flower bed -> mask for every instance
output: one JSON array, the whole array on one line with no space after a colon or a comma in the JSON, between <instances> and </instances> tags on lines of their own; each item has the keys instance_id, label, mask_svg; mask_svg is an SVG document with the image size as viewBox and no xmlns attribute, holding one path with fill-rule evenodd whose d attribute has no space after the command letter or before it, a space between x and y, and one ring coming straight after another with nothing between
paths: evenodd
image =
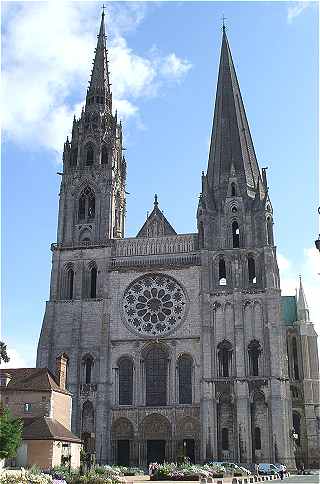
<instances>
[{"instance_id":1,"label":"flower bed","mask_svg":"<svg viewBox=\"0 0 320 484\"><path fill-rule=\"evenodd\" d=\"M224 468L218 465L208 466L210 465L204 465L180 464L172 463L156 464L156 463L151 465L153 470L151 480L163 480L186 481L198 481L202 477L206 478L211 477L223 477L224 473Z\"/></svg>"}]
</instances>

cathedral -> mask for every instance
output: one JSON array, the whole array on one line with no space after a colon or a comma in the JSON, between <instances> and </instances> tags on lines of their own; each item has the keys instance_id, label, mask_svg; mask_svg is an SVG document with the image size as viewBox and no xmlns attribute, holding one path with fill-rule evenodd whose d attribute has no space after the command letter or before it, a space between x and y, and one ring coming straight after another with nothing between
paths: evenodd
<instances>
[{"instance_id":1,"label":"cathedral","mask_svg":"<svg viewBox=\"0 0 320 484\"><path fill-rule=\"evenodd\" d=\"M244 463L281 462L291 468L303 461L306 467L318 467L320 419L317 339L301 281L297 296L282 297L273 231L273 210L268 189L266 170L259 167L225 29L223 33L213 123L207 170L202 176L202 189L197 211L197 233L178 234L164 215L155 196L153 209L135 237L125 237L127 163L123 155L122 126L112 108L112 95L109 77L104 18L102 14L91 77L80 119L73 118L72 137L64 145L56 244L52 243L52 268L50 290L38 346L37 366L57 371L73 397L72 431L81 437L87 451L95 455L96 462L144 466L151 462L176 461L187 456L192 462L227 461Z\"/></svg>"}]
</instances>

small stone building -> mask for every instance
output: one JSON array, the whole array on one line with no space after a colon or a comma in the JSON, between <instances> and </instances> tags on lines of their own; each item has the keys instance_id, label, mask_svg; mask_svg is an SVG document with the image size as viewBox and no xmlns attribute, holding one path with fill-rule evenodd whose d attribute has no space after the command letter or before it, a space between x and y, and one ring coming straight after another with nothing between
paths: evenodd
<instances>
[{"instance_id":1,"label":"small stone building","mask_svg":"<svg viewBox=\"0 0 320 484\"><path fill-rule=\"evenodd\" d=\"M50 290L38 346L37 367L54 368L56 357L66 355L68 368L67 387L73 394L72 430L83 437L86 447L95 447L97 462L142 465L155 461L174 461L184 455L195 461L279 462L295 467L297 417L299 413L305 442L304 465L316 465L318 427L319 377L316 334L310 320L287 326L281 314L281 288L274 237L274 216L265 169L259 167L226 32L223 32L213 124L207 169L202 178L202 187L196 216L197 228L196 233L178 234L160 209L157 196L152 211L135 237L125 237L127 163L124 157L122 126L112 108L104 19L102 15L92 72L84 108L79 119L74 118L71 138L67 138L64 146L59 205L57 240L52 246L52 268ZM190 128L186 136L186 143L192 143L192 124L197 120L196 103L190 103ZM300 374L291 374L297 364Z\"/></svg>"},{"instance_id":2,"label":"small stone building","mask_svg":"<svg viewBox=\"0 0 320 484\"><path fill-rule=\"evenodd\" d=\"M60 380L56 381L52 373L46 368L34 368L0 369L0 405L9 409L14 416L22 418L23 426L22 444L18 450L16 458L10 463L19 467L28 467L34 465L47 469L64 463L76 468L80 466L80 452L82 444L81 440L71 432L71 418L72 398L70 392L65 389L64 357L58 359L58 376Z\"/></svg>"}]
</instances>

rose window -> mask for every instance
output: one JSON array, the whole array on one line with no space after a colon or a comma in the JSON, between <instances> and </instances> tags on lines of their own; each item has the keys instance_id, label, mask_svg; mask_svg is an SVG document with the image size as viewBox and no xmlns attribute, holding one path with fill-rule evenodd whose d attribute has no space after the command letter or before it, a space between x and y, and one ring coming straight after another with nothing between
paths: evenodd
<instances>
[{"instance_id":1,"label":"rose window","mask_svg":"<svg viewBox=\"0 0 320 484\"><path fill-rule=\"evenodd\" d=\"M173 330L181 323L186 313L187 301L186 296L182 288L176 280L169 276L158 274L144 275L131 283L125 292L123 300L123 310L126 321L134 330L142 334L150 336L163 334Z\"/></svg>"}]
</instances>

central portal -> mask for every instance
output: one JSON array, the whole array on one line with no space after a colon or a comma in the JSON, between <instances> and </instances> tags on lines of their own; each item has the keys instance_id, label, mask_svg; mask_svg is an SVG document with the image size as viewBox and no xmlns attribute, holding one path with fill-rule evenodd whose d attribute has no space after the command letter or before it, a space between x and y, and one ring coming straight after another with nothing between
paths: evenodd
<instances>
[{"instance_id":1,"label":"central portal","mask_svg":"<svg viewBox=\"0 0 320 484\"><path fill-rule=\"evenodd\" d=\"M164 440L147 440L147 464L158 462L156 463L163 463L165 460L165 447L166 441Z\"/></svg>"}]
</instances>

